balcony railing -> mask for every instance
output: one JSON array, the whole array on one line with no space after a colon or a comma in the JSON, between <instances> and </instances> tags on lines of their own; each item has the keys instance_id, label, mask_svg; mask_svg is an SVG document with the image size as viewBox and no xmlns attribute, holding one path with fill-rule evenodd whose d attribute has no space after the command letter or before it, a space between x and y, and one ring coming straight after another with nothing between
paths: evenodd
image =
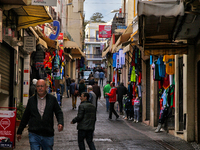
<instances>
[{"instance_id":1,"label":"balcony railing","mask_svg":"<svg viewBox=\"0 0 200 150\"><path fill-rule=\"evenodd\" d=\"M86 58L102 58L102 54L86 54Z\"/></svg>"},{"instance_id":2,"label":"balcony railing","mask_svg":"<svg viewBox=\"0 0 200 150\"><path fill-rule=\"evenodd\" d=\"M105 42L105 38L101 38L97 39L92 37L90 38L85 38L85 42Z\"/></svg>"}]
</instances>

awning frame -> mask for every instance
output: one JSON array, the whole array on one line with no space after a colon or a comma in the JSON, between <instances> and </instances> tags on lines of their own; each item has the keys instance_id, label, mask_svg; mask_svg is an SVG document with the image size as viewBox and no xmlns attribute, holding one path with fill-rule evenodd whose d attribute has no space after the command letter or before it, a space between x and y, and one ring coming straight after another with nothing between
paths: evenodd
<instances>
[{"instance_id":1,"label":"awning frame","mask_svg":"<svg viewBox=\"0 0 200 150\"><path fill-rule=\"evenodd\" d=\"M139 27L139 45L143 47L144 56L145 55L154 55L175 54L187 54L187 44L179 43L175 43L173 37L178 21L179 23L184 14L184 8L183 1L178 2L178 1L173 0L175 1L139 1L138 4L138 13L139 19L138 23Z\"/></svg>"}]
</instances>

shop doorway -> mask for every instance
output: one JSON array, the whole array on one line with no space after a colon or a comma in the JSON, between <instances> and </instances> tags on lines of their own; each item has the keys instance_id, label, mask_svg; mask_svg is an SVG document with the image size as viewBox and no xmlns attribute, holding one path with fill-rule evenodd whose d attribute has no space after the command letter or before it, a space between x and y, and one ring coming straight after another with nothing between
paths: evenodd
<instances>
[{"instance_id":1,"label":"shop doorway","mask_svg":"<svg viewBox=\"0 0 200 150\"><path fill-rule=\"evenodd\" d=\"M146 120L150 120L150 60L147 60L146 63Z\"/></svg>"},{"instance_id":2,"label":"shop doorway","mask_svg":"<svg viewBox=\"0 0 200 150\"><path fill-rule=\"evenodd\" d=\"M184 127L183 116L183 57L180 57L179 60L179 131L183 131Z\"/></svg>"},{"instance_id":3,"label":"shop doorway","mask_svg":"<svg viewBox=\"0 0 200 150\"><path fill-rule=\"evenodd\" d=\"M198 131L197 129L198 135L198 140L197 138L198 141L196 142L200 143L200 61L198 61L197 66L197 125Z\"/></svg>"}]
</instances>

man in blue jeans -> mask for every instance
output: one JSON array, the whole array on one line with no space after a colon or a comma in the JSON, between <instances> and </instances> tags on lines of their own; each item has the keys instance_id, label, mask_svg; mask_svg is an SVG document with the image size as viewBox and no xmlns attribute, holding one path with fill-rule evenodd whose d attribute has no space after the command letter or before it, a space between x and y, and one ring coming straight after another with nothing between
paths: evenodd
<instances>
[{"instance_id":1,"label":"man in blue jeans","mask_svg":"<svg viewBox=\"0 0 200 150\"><path fill-rule=\"evenodd\" d=\"M29 130L28 128L29 134L29 141L31 150L40 150L41 147L42 149L43 150L53 150L54 140L54 113L56 117L58 122L58 130L59 132L63 130L64 123L63 118L63 113L59 105L58 104L56 97L46 92L47 87L45 82L43 79L39 79L41 80L38 80L36 85L37 93L29 99L24 113L19 127L17 133L17 140L20 142L22 133L27 124L29 125Z\"/></svg>"}]
</instances>

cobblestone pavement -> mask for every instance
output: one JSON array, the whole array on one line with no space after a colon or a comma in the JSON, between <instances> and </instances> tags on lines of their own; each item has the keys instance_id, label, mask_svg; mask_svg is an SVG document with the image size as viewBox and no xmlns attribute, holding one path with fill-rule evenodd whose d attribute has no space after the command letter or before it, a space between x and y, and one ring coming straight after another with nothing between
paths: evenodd
<instances>
[{"instance_id":1,"label":"cobblestone pavement","mask_svg":"<svg viewBox=\"0 0 200 150\"><path fill-rule=\"evenodd\" d=\"M98 102L97 118L96 127L94 134L94 142L97 150L136 150L134 149L141 150L151 150L155 149L164 150L168 149L169 150L188 150L199 149L199 145L195 143L189 143L181 139L166 133L167 132L154 133L155 128L153 128L142 123L133 123L133 121L129 121L122 119L122 115L117 121L114 115L112 120L108 120L108 112L106 112L105 99L102 98ZM64 121L65 123L63 132L58 132L56 126L57 128L56 118L55 121L55 133L54 150L78 150L77 135L76 124L70 124L71 120L77 115L78 110L72 110L71 102L71 98L63 98L63 105L62 109L64 114ZM27 128L22 135L22 139L20 142L16 142L16 150L29 150L28 133ZM77 107L80 102L79 97L77 100ZM86 149L89 149L86 143Z\"/></svg>"}]
</instances>

